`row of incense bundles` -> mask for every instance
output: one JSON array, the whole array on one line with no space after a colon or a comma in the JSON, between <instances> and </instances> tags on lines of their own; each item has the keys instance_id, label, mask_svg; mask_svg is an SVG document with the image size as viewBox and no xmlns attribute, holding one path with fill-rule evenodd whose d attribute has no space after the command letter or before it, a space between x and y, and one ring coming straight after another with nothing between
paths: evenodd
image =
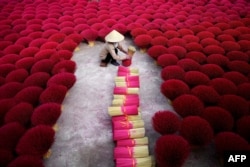
<instances>
[{"instance_id":1,"label":"row of incense bundles","mask_svg":"<svg viewBox=\"0 0 250 167\"><path fill-rule=\"evenodd\" d=\"M141 117L139 91L140 86L139 75L139 70L135 68L131 68L119 66L117 75L115 79L115 86L113 92L113 98L112 105L108 109L108 114L112 117L113 133L113 140L115 141L116 145L114 149L114 158L116 167L152 167L153 163L152 156L149 155L148 139L145 135L145 131L144 122Z\"/></svg>"}]
</instances>

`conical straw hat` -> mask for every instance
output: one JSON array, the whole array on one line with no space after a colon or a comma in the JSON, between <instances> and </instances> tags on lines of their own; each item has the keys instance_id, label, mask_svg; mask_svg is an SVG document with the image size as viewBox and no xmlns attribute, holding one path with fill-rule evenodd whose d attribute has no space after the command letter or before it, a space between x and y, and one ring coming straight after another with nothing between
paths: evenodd
<instances>
[{"instance_id":1,"label":"conical straw hat","mask_svg":"<svg viewBox=\"0 0 250 167\"><path fill-rule=\"evenodd\" d=\"M112 31L108 34L105 36L105 40L108 42L119 42L123 40L124 40L124 36L117 31L115 30Z\"/></svg>"}]
</instances>

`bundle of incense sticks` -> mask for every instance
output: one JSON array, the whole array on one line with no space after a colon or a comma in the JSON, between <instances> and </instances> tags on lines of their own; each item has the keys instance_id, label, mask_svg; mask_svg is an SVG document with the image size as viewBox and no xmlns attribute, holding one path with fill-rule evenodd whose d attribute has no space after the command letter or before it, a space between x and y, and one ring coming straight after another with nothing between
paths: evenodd
<instances>
[{"instance_id":1,"label":"bundle of incense sticks","mask_svg":"<svg viewBox=\"0 0 250 167\"><path fill-rule=\"evenodd\" d=\"M121 98L113 99L112 104L112 106L127 106L134 105L139 106L139 99L135 97L136 98L130 97L132 98L123 98L123 99Z\"/></svg>"},{"instance_id":2,"label":"bundle of incense sticks","mask_svg":"<svg viewBox=\"0 0 250 167\"><path fill-rule=\"evenodd\" d=\"M130 106L112 106L108 107L108 112L110 116L114 116L127 115L138 115L139 111L139 107L136 105L132 105Z\"/></svg>"},{"instance_id":3,"label":"bundle of incense sticks","mask_svg":"<svg viewBox=\"0 0 250 167\"><path fill-rule=\"evenodd\" d=\"M139 112L138 115L129 115L115 116L112 117L112 121L130 121L141 120L142 118L141 119L141 115Z\"/></svg>"},{"instance_id":4,"label":"bundle of incense sticks","mask_svg":"<svg viewBox=\"0 0 250 167\"><path fill-rule=\"evenodd\" d=\"M129 94L125 95L119 94L114 94L113 97L115 99L126 99L135 98L139 99L139 95L137 94Z\"/></svg>"},{"instance_id":5,"label":"bundle of incense sticks","mask_svg":"<svg viewBox=\"0 0 250 167\"><path fill-rule=\"evenodd\" d=\"M140 74L139 73L139 69L130 67L126 67L120 66L118 68L118 73L121 72L134 73Z\"/></svg>"},{"instance_id":6,"label":"bundle of incense sticks","mask_svg":"<svg viewBox=\"0 0 250 167\"><path fill-rule=\"evenodd\" d=\"M138 128L134 129L114 129L113 134L113 140L115 141L119 140L128 139L140 138L145 137L145 128Z\"/></svg>"},{"instance_id":7,"label":"bundle of incense sticks","mask_svg":"<svg viewBox=\"0 0 250 167\"><path fill-rule=\"evenodd\" d=\"M114 150L114 159L121 158L140 158L149 156L149 150L148 145L144 145L144 146L125 147L115 147Z\"/></svg>"},{"instance_id":8,"label":"bundle of incense sticks","mask_svg":"<svg viewBox=\"0 0 250 167\"><path fill-rule=\"evenodd\" d=\"M149 144L148 137L145 136L145 124L141 117L140 104L139 92L140 86L139 74L139 70L135 68L119 66L118 68L117 77L115 77L115 86L113 92L113 99L110 107L108 107L108 112L111 117L112 122L113 138L115 142L114 155L114 159L117 167L152 167L154 163L153 162L153 158L149 155L149 151L148 144Z\"/></svg>"},{"instance_id":9,"label":"bundle of incense sticks","mask_svg":"<svg viewBox=\"0 0 250 167\"><path fill-rule=\"evenodd\" d=\"M135 88L139 88L140 86L139 82L137 81L124 82L126 81L122 82L115 82L116 87L122 87Z\"/></svg>"},{"instance_id":10,"label":"bundle of incense sticks","mask_svg":"<svg viewBox=\"0 0 250 167\"><path fill-rule=\"evenodd\" d=\"M127 139L122 140L118 140L116 143L116 145L122 147L120 146L127 147L131 147L143 145L148 145L148 137L143 137L143 138Z\"/></svg>"},{"instance_id":11,"label":"bundle of incense sticks","mask_svg":"<svg viewBox=\"0 0 250 167\"><path fill-rule=\"evenodd\" d=\"M126 87L114 87L114 92L112 93L117 94L125 95L130 94L138 94L139 92L139 88L133 87L132 88Z\"/></svg>"},{"instance_id":12,"label":"bundle of incense sticks","mask_svg":"<svg viewBox=\"0 0 250 167\"><path fill-rule=\"evenodd\" d=\"M117 76L139 76L139 70L136 68L127 67L119 66L118 69Z\"/></svg>"},{"instance_id":13,"label":"bundle of incense sticks","mask_svg":"<svg viewBox=\"0 0 250 167\"><path fill-rule=\"evenodd\" d=\"M143 128L144 126L144 121L142 120L137 120L133 121L114 121L112 122L113 128L114 129L128 129Z\"/></svg>"},{"instance_id":14,"label":"bundle of incense sticks","mask_svg":"<svg viewBox=\"0 0 250 167\"><path fill-rule=\"evenodd\" d=\"M115 77L115 82L129 82L138 81L139 83L139 76L137 75L135 76L119 76Z\"/></svg>"},{"instance_id":15,"label":"bundle of incense sticks","mask_svg":"<svg viewBox=\"0 0 250 167\"><path fill-rule=\"evenodd\" d=\"M146 156L148 157L138 158L117 158L116 161L116 167L153 167L154 165L153 161L153 157L151 156Z\"/></svg>"}]
</instances>

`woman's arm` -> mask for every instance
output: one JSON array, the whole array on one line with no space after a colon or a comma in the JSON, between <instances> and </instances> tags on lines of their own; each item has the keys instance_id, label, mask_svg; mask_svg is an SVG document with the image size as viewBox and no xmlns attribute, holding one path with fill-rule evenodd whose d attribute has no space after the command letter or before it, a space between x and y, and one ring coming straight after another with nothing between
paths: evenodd
<instances>
[{"instance_id":1,"label":"woman's arm","mask_svg":"<svg viewBox=\"0 0 250 167\"><path fill-rule=\"evenodd\" d=\"M115 48L112 46L108 46L108 50L112 57L116 60L123 60L127 59L127 56L120 56L115 53Z\"/></svg>"},{"instance_id":2,"label":"woman's arm","mask_svg":"<svg viewBox=\"0 0 250 167\"><path fill-rule=\"evenodd\" d=\"M128 51L124 49L120 43L119 42L117 48L121 51L126 54L129 54L126 52Z\"/></svg>"}]
</instances>

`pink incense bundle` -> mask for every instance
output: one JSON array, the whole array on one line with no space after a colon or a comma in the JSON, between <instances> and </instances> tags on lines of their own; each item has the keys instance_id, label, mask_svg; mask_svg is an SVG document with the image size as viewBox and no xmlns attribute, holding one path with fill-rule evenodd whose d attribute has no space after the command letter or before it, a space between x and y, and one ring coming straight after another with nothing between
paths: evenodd
<instances>
[{"instance_id":1,"label":"pink incense bundle","mask_svg":"<svg viewBox=\"0 0 250 167\"><path fill-rule=\"evenodd\" d=\"M113 133L113 139L114 141L126 139L140 138L145 137L145 128L137 128L135 129L130 129L118 130L114 130Z\"/></svg>"},{"instance_id":2,"label":"pink incense bundle","mask_svg":"<svg viewBox=\"0 0 250 167\"><path fill-rule=\"evenodd\" d=\"M116 167L152 167L154 166L153 159L151 156L147 156L149 157L137 158L117 158L116 161Z\"/></svg>"},{"instance_id":3,"label":"pink incense bundle","mask_svg":"<svg viewBox=\"0 0 250 167\"><path fill-rule=\"evenodd\" d=\"M113 129L131 129L140 128L144 127L144 121L142 120L138 120L134 121L114 121L112 122L113 126Z\"/></svg>"},{"instance_id":4,"label":"pink incense bundle","mask_svg":"<svg viewBox=\"0 0 250 167\"><path fill-rule=\"evenodd\" d=\"M134 98L130 97L132 98L127 98L123 99L119 98L121 99L113 99L112 104L112 106L127 106L134 105L139 106L139 98L134 97L136 98Z\"/></svg>"},{"instance_id":5,"label":"pink incense bundle","mask_svg":"<svg viewBox=\"0 0 250 167\"><path fill-rule=\"evenodd\" d=\"M140 113L137 114L139 115L129 115L115 116L112 117L112 121L128 121L141 120L142 119Z\"/></svg>"},{"instance_id":6,"label":"pink incense bundle","mask_svg":"<svg viewBox=\"0 0 250 167\"><path fill-rule=\"evenodd\" d=\"M136 76L118 76L115 78L115 82L131 82L138 81L139 83L139 76L138 75Z\"/></svg>"},{"instance_id":7,"label":"pink incense bundle","mask_svg":"<svg viewBox=\"0 0 250 167\"><path fill-rule=\"evenodd\" d=\"M116 143L116 146L131 147L143 145L148 145L148 137L143 137L143 138L127 139L122 140L118 140Z\"/></svg>"},{"instance_id":8,"label":"pink incense bundle","mask_svg":"<svg viewBox=\"0 0 250 167\"><path fill-rule=\"evenodd\" d=\"M139 81L131 81L129 82L115 82L116 87L122 87L135 88L139 88L140 86L140 85Z\"/></svg>"},{"instance_id":9,"label":"pink incense bundle","mask_svg":"<svg viewBox=\"0 0 250 167\"><path fill-rule=\"evenodd\" d=\"M112 106L108 108L108 112L110 116L114 116L127 115L138 115L139 110L138 106L134 105L130 105L132 106Z\"/></svg>"},{"instance_id":10,"label":"pink incense bundle","mask_svg":"<svg viewBox=\"0 0 250 167\"><path fill-rule=\"evenodd\" d=\"M121 158L137 158L148 157L149 155L149 149L147 145L145 145L143 146L127 147L115 147L114 150L114 159Z\"/></svg>"},{"instance_id":11,"label":"pink incense bundle","mask_svg":"<svg viewBox=\"0 0 250 167\"><path fill-rule=\"evenodd\" d=\"M139 88L134 88L120 87L114 87L113 95L114 94L119 94L123 95L132 94L139 94Z\"/></svg>"}]
</instances>

